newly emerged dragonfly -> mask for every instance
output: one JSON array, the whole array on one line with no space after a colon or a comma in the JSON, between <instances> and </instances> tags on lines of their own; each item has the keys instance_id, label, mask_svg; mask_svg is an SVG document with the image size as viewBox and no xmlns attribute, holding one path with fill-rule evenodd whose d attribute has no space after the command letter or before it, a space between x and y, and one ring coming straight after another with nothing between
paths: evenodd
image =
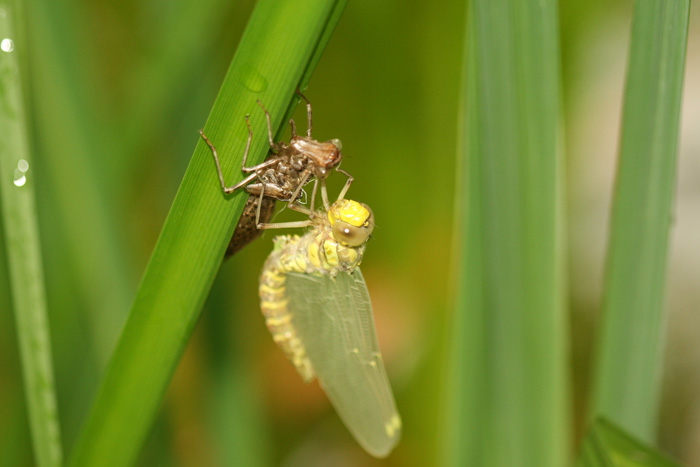
<instances>
[{"instance_id":1,"label":"newly emerged dragonfly","mask_svg":"<svg viewBox=\"0 0 700 467\"><path fill-rule=\"evenodd\" d=\"M289 143L283 142L275 143L273 139L270 114L259 100L258 103L265 113L267 124L270 153L264 162L251 167L245 167L252 139L252 132L249 122L249 115L245 116L248 129L248 138L242 164L242 172L250 174L239 183L230 187L226 186L216 148L200 129L200 134L210 148L214 157L222 190L227 194L243 188L250 194L226 252L226 257L233 255L261 234L261 230L278 226L270 222L277 200L286 201L289 208L313 216L316 195L319 184L324 207L328 210L329 204L325 181L331 170L340 172L349 177L338 198L343 198L353 180L352 176L339 167L342 157L342 145L339 139L320 142L312 138L312 107L310 102L300 91L296 93L307 102L307 136L297 135L294 120L290 119L291 135ZM313 180L314 184L309 209L299 204L300 196L304 193L303 187Z\"/></svg>"},{"instance_id":2,"label":"newly emerged dragonfly","mask_svg":"<svg viewBox=\"0 0 700 467\"><path fill-rule=\"evenodd\" d=\"M304 380L308 382L316 377L342 420L360 445L369 453L377 457L386 457L401 438L401 423L378 345L369 295L359 265L374 225L373 212L364 204L349 200L341 199L305 222L312 227L304 236L286 235L276 237L274 249L267 259L260 278L259 292L262 312L274 340L292 362Z\"/></svg>"}]
</instances>

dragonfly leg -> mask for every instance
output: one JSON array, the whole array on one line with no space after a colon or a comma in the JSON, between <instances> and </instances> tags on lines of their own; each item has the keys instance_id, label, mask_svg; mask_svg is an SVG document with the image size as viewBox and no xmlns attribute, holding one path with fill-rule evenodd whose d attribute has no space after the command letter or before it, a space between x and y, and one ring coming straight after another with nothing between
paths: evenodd
<instances>
[{"instance_id":1,"label":"dragonfly leg","mask_svg":"<svg viewBox=\"0 0 700 467\"><path fill-rule=\"evenodd\" d=\"M318 177L314 182L314 183L310 205L310 210L315 213L315 206L314 206L317 193L318 183Z\"/></svg>"},{"instance_id":2,"label":"dragonfly leg","mask_svg":"<svg viewBox=\"0 0 700 467\"><path fill-rule=\"evenodd\" d=\"M312 197L311 206L311 210L298 204L298 198L301 191L311 175L310 171L306 170L303 175L299 184L293 193L288 203L288 207L293 210L313 217L313 195ZM314 190L314 196L315 194L315 188Z\"/></svg>"},{"instance_id":3,"label":"dragonfly leg","mask_svg":"<svg viewBox=\"0 0 700 467\"><path fill-rule=\"evenodd\" d=\"M299 228L306 227L313 224L313 222L310 218L309 220L278 223L261 223L257 225L257 228L262 230L265 229L271 229L294 228Z\"/></svg>"},{"instance_id":4,"label":"dragonfly leg","mask_svg":"<svg viewBox=\"0 0 700 467\"><path fill-rule=\"evenodd\" d=\"M242 161L242 171L244 172L248 171L246 169L247 158L249 153L249 149L252 141L252 132L249 121L249 114L246 114L245 119L248 131L248 136L247 140L246 147Z\"/></svg>"},{"instance_id":5,"label":"dragonfly leg","mask_svg":"<svg viewBox=\"0 0 700 467\"><path fill-rule=\"evenodd\" d=\"M307 137L311 137L312 131L312 107L310 102L308 98L297 89L296 93L302 98L306 101L307 111L307 117L308 121L307 128Z\"/></svg>"},{"instance_id":6,"label":"dragonfly leg","mask_svg":"<svg viewBox=\"0 0 700 467\"><path fill-rule=\"evenodd\" d=\"M276 151L278 146L274 143L273 138L271 124L271 118L269 113L260 100L257 100L258 105L261 107L265 114L267 123L269 143L272 149Z\"/></svg>"},{"instance_id":7,"label":"dragonfly leg","mask_svg":"<svg viewBox=\"0 0 700 467\"><path fill-rule=\"evenodd\" d=\"M224 188L224 192L228 194L232 193L237 190L246 185L250 182L257 178L258 178L258 173L256 172L249 175L237 184L231 187L226 187Z\"/></svg>"},{"instance_id":8,"label":"dragonfly leg","mask_svg":"<svg viewBox=\"0 0 700 467\"><path fill-rule=\"evenodd\" d=\"M278 160L276 156L271 158L259 164L251 167L242 167L242 171L247 173L252 172L260 172L261 170L279 163L279 158Z\"/></svg>"},{"instance_id":9,"label":"dragonfly leg","mask_svg":"<svg viewBox=\"0 0 700 467\"><path fill-rule=\"evenodd\" d=\"M324 208L327 212L330 208L330 205L328 196L327 189L325 182L325 178L320 180L321 188L321 195L323 203Z\"/></svg>"},{"instance_id":10,"label":"dragonfly leg","mask_svg":"<svg viewBox=\"0 0 700 467\"><path fill-rule=\"evenodd\" d=\"M237 184L230 187L226 186L217 150L213 144L204 133L202 128L199 133L209 147L214 158L222 190L224 193L229 194L246 185L251 181L258 177L258 171L265 168L278 163L278 160L274 158L267 160L262 163L252 167L245 167L245 164L249 150L252 133L249 133L249 137L243 159L243 163L242 172L254 172Z\"/></svg>"},{"instance_id":11,"label":"dragonfly leg","mask_svg":"<svg viewBox=\"0 0 700 467\"><path fill-rule=\"evenodd\" d=\"M260 226L261 225L260 220L261 210L263 202L264 195L265 189L265 183L261 183L261 191L259 196L258 203L256 211L256 216L255 223L256 221L256 226Z\"/></svg>"},{"instance_id":12,"label":"dragonfly leg","mask_svg":"<svg viewBox=\"0 0 700 467\"><path fill-rule=\"evenodd\" d=\"M338 200L342 200L346 194L351 185L354 180L354 178L347 172L342 169L338 166L335 170L347 176L348 178L345 185L341 191L338 197Z\"/></svg>"},{"instance_id":13,"label":"dragonfly leg","mask_svg":"<svg viewBox=\"0 0 700 467\"><path fill-rule=\"evenodd\" d=\"M203 132L203 129L200 129L199 133L209 147L213 155L215 162L222 190L225 194L230 194L241 186L246 184L253 179L257 177L257 174L253 174L245 179L237 185L230 187L226 186L217 151L215 147ZM247 156L248 151L250 144L250 137L248 142L244 156L244 161Z\"/></svg>"},{"instance_id":14,"label":"dragonfly leg","mask_svg":"<svg viewBox=\"0 0 700 467\"><path fill-rule=\"evenodd\" d=\"M246 167L247 159L252 139L252 131L250 127L249 119L249 115L245 115L246 122L248 129L248 138L246 147L242 161L242 165L241 170L245 173L256 172L275 164L278 163L278 159L272 157L268 159L261 163L251 167ZM237 187L242 186L240 183Z\"/></svg>"},{"instance_id":15,"label":"dragonfly leg","mask_svg":"<svg viewBox=\"0 0 700 467\"><path fill-rule=\"evenodd\" d=\"M289 198L289 202L291 203L295 202L298 198L304 186L307 182L311 174L307 168L302 174L300 181L297 187L292 193L291 197Z\"/></svg>"}]
</instances>

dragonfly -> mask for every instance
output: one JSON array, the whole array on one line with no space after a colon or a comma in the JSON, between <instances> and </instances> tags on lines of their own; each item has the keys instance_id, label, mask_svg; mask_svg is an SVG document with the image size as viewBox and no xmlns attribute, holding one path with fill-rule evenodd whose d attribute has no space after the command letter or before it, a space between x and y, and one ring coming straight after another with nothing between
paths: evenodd
<instances>
[{"instance_id":1,"label":"dragonfly","mask_svg":"<svg viewBox=\"0 0 700 467\"><path fill-rule=\"evenodd\" d=\"M303 222L311 228L303 235L282 235L274 238L274 248L267 259L260 277L259 293L262 312L273 339L294 365L304 381L309 382L316 378L344 423L358 443L371 455L381 458L389 454L401 437L401 419L398 413L377 340L369 294L359 266L374 226L374 217L368 205L345 199L339 199L334 203Z\"/></svg>"},{"instance_id":2,"label":"dragonfly","mask_svg":"<svg viewBox=\"0 0 700 467\"><path fill-rule=\"evenodd\" d=\"M214 145L200 129L200 134L212 152L223 192L229 194L242 188L250 194L226 252L225 258L233 255L261 234L264 229L277 228L275 224L270 222L277 200L286 201L289 208L311 216L315 215L314 205L319 186L324 207L328 209L329 203L325 180L333 169L347 176L347 180L338 198L343 199L354 179L350 174L340 168L342 157L342 142L338 139L332 139L321 143L312 137L313 120L311 101L297 89L297 94L305 100L307 108L307 129L306 136L297 135L295 121L290 118L291 136L289 143L282 141L275 143L273 139L270 113L258 99L257 103L265 113L270 151L265 161L252 167L246 167L247 159L253 136L249 121L249 114L245 117L248 130L248 138L242 162L242 171L249 175L235 185L227 187L223 175L218 154ZM314 182L309 209L302 206L299 199L305 194L303 187L312 181Z\"/></svg>"}]
</instances>

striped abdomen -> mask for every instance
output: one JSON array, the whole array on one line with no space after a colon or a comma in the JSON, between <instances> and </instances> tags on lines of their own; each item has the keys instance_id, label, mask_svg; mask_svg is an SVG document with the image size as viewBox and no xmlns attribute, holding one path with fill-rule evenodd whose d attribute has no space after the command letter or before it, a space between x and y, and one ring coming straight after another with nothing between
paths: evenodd
<instances>
[{"instance_id":1,"label":"striped abdomen","mask_svg":"<svg viewBox=\"0 0 700 467\"><path fill-rule=\"evenodd\" d=\"M285 290L286 272L278 268L277 259L281 252L276 250L268 258L260 278L259 292L261 304L261 310L268 328L274 340L287 357L291 360L305 382L311 382L314 378L314 372L303 345L296 332L291 321L292 317L287 308L287 301L285 297Z\"/></svg>"}]
</instances>

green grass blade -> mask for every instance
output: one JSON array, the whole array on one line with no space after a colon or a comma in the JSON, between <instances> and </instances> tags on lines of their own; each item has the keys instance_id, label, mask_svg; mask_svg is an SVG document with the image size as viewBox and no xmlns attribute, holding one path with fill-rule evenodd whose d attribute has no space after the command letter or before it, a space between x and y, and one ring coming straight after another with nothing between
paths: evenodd
<instances>
[{"instance_id":1,"label":"green grass blade","mask_svg":"<svg viewBox=\"0 0 700 467\"><path fill-rule=\"evenodd\" d=\"M36 462L40 466L57 466L62 464L62 452L52 366L51 350L34 192L35 183L31 167L33 163L28 146L28 135L18 56L27 43L15 35L13 25L13 13L8 4L0 3L0 193L2 200L2 213L11 285L12 298L22 365L22 370Z\"/></svg>"},{"instance_id":2,"label":"green grass blade","mask_svg":"<svg viewBox=\"0 0 700 467\"><path fill-rule=\"evenodd\" d=\"M569 438L566 331L563 302L565 282L562 273L561 158L559 140L559 73L557 11L554 1L473 0L471 10L471 56L467 57L466 90L462 113L467 115L462 147L461 178L468 184L457 217L462 225L460 234L457 307L454 316L452 386L451 410L461 411L446 429L460 430L452 435L445 449L447 465L566 466Z\"/></svg>"},{"instance_id":3,"label":"green grass blade","mask_svg":"<svg viewBox=\"0 0 700 467\"><path fill-rule=\"evenodd\" d=\"M620 466L641 467L679 467L680 465L662 453L636 439L606 419L600 418L595 421L589 430L583 442L577 463L577 467L616 467Z\"/></svg>"},{"instance_id":4,"label":"green grass blade","mask_svg":"<svg viewBox=\"0 0 700 467\"><path fill-rule=\"evenodd\" d=\"M72 460L72 465L97 465L106 458L114 466L132 464L154 419L158 407L175 367L191 333L218 269L246 195L223 196L209 148L200 140L172 206L148 266L129 317ZM256 6L205 127L205 132L217 146L228 184L241 178L240 168L247 137L244 115L250 113L254 137L248 164L260 163L268 150L264 115L256 103L259 98L270 111L275 129L282 125L282 117L318 48L322 46L329 20L345 3L328 0L262 0ZM197 135L193 128L193 142Z\"/></svg>"},{"instance_id":5,"label":"green grass blade","mask_svg":"<svg viewBox=\"0 0 700 467\"><path fill-rule=\"evenodd\" d=\"M476 421L485 421L483 396L489 388L486 372L485 345L484 333L486 314L483 290L483 243L482 234L481 159L478 155L479 135L473 122L476 117L476 106L466 104L476 101L476 86L469 84L475 82L476 76L473 15L469 15L465 48L462 93L458 131L458 144L455 219L455 243L453 247L456 260L453 265L454 313L450 326L447 374L447 396L445 400L445 424L443 428L443 465L454 466L479 463L480 455L479 448L484 442L482 425Z\"/></svg>"},{"instance_id":6,"label":"green grass blade","mask_svg":"<svg viewBox=\"0 0 700 467\"><path fill-rule=\"evenodd\" d=\"M689 0L652 0L636 2L632 30L618 171L613 206L602 312L602 320L597 352L591 418L603 414L643 440L651 441L655 432L659 398L664 330L665 326L664 295L669 230L672 220L671 208L675 184L678 132L689 10Z\"/></svg>"}]
</instances>

